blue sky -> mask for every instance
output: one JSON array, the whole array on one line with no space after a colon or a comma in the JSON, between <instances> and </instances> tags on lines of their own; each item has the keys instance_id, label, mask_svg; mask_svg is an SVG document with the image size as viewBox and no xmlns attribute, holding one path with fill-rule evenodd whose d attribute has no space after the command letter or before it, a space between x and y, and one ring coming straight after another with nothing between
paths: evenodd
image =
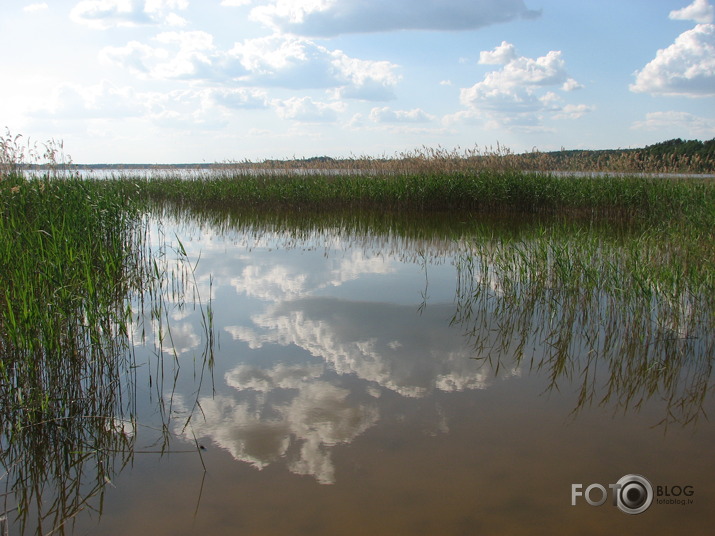
<instances>
[{"instance_id":1,"label":"blue sky","mask_svg":"<svg viewBox=\"0 0 715 536\"><path fill-rule=\"evenodd\" d=\"M61 139L76 163L172 163L317 156L387 156L421 147L465 148L505 146L515 150L637 147L676 137L704 139L715 138L715 10L710 0L601 0L597 2L566 0L136 0L58 0L51 2L8 0L0 8L3 82L0 86L0 126L39 141Z\"/></svg>"}]
</instances>

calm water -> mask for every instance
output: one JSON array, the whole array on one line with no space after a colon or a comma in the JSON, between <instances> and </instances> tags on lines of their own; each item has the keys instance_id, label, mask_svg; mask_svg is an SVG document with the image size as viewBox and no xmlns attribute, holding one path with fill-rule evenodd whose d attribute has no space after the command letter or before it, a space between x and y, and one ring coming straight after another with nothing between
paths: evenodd
<instances>
[{"instance_id":1,"label":"calm water","mask_svg":"<svg viewBox=\"0 0 715 536\"><path fill-rule=\"evenodd\" d=\"M704 416L714 413L710 356L677 372L678 387L658 386L630 400L627 388L640 380L572 344L569 363L561 368L548 361L550 341L538 336L526 337L528 350L520 360L518 331L504 326L502 292L495 284L480 306L482 314L465 315L464 266L470 239L422 233L420 239L385 233L360 233L330 229L289 232L268 228L230 229L223 226L166 220L151 233L184 248L196 272L184 282L184 300L170 298L158 316L147 312L134 323L136 420L117 427L133 442L133 453L120 456L102 494L65 526L69 534L417 535L542 534L710 534L715 520L715 428ZM592 507L580 496L572 507L572 484L612 484L628 473L644 475L661 494L643 514L629 516L610 503ZM662 504L665 485L671 494L686 489L695 493L676 497L687 504ZM163 342L144 345L162 325ZM208 334L213 334L213 353L206 351ZM484 278L484 271L471 270L469 278ZM700 414L688 424L673 421ZM599 404L610 388L611 398ZM589 498L600 500L597 488Z\"/></svg>"}]
</instances>

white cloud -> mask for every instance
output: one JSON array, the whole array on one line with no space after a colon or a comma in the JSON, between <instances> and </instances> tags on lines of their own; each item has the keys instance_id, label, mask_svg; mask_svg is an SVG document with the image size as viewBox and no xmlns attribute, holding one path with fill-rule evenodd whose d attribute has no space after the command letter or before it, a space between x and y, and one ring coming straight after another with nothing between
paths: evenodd
<instances>
[{"instance_id":1,"label":"white cloud","mask_svg":"<svg viewBox=\"0 0 715 536\"><path fill-rule=\"evenodd\" d=\"M138 91L129 86L118 87L106 81L102 81L98 84L90 86L63 84L56 88L46 103L29 109L27 113L30 117L48 119L69 119L82 120L142 118L164 127L198 130L211 130L226 126L227 122L226 109L268 108L267 99L263 93L256 90L217 88L174 90L168 92Z\"/></svg>"},{"instance_id":2,"label":"white cloud","mask_svg":"<svg viewBox=\"0 0 715 536\"><path fill-rule=\"evenodd\" d=\"M688 6L679 10L670 11L669 18L673 20L690 20L699 23L712 23L715 16L715 9L709 4L708 0L694 0L694 2Z\"/></svg>"},{"instance_id":3,"label":"white cloud","mask_svg":"<svg viewBox=\"0 0 715 536\"><path fill-rule=\"evenodd\" d=\"M147 117L158 126L173 129L189 131L198 131L215 130L225 128L228 123L228 118L225 112L216 103L213 89L208 88L199 90L195 89L173 90L167 93L161 93L155 92L147 94L146 97L150 112Z\"/></svg>"},{"instance_id":4,"label":"white cloud","mask_svg":"<svg viewBox=\"0 0 715 536\"><path fill-rule=\"evenodd\" d=\"M133 41L122 47L105 47L100 53L101 59L124 67L145 78L200 80L224 83L232 81L243 86L280 87L290 89L331 89L335 99L388 100L394 97L394 88L399 80L396 65L386 61L376 61L353 58L338 50L331 50L306 39L291 36L275 35L252 39L237 43L228 51L218 49L214 44L212 35L202 31L162 32L153 39L157 46Z\"/></svg>"},{"instance_id":5,"label":"white cloud","mask_svg":"<svg viewBox=\"0 0 715 536\"><path fill-rule=\"evenodd\" d=\"M185 10L188 6L188 0L82 0L70 11L70 18L75 22L99 29L105 29L117 26L131 26L160 24L174 26L183 25L187 22L173 11L176 10Z\"/></svg>"},{"instance_id":6,"label":"white cloud","mask_svg":"<svg viewBox=\"0 0 715 536\"><path fill-rule=\"evenodd\" d=\"M246 73L244 69L214 45L212 35L204 31L162 32L152 39L158 46L132 41L121 47L104 47L99 54L100 60L126 68L143 78L166 79L207 80L222 82Z\"/></svg>"},{"instance_id":7,"label":"white cloud","mask_svg":"<svg viewBox=\"0 0 715 536\"><path fill-rule=\"evenodd\" d=\"M122 47L106 47L101 50L99 54L100 61L116 64L128 69L141 76L148 75L152 72L152 64L166 61L169 57L168 51L156 48L146 44L136 41L131 41Z\"/></svg>"},{"instance_id":8,"label":"white cloud","mask_svg":"<svg viewBox=\"0 0 715 536\"><path fill-rule=\"evenodd\" d=\"M417 108L410 110L393 110L388 107L374 107L370 113L370 118L373 122L380 123L415 123L428 122L434 119L434 116L428 114L421 109Z\"/></svg>"},{"instance_id":9,"label":"white cloud","mask_svg":"<svg viewBox=\"0 0 715 536\"><path fill-rule=\"evenodd\" d=\"M333 122L337 120L339 113L345 110L345 105L340 102L335 102L327 103L314 101L311 97L292 97L288 99L273 101L278 115L282 118L305 123L326 122Z\"/></svg>"},{"instance_id":10,"label":"white cloud","mask_svg":"<svg viewBox=\"0 0 715 536\"><path fill-rule=\"evenodd\" d=\"M583 104L575 105L569 105L564 106L557 114L552 117L555 119L577 119L581 117L587 113L594 111L596 107L592 106Z\"/></svg>"},{"instance_id":11,"label":"white cloud","mask_svg":"<svg viewBox=\"0 0 715 536\"><path fill-rule=\"evenodd\" d=\"M481 51L479 62L481 64L505 64L511 62L517 58L515 46L505 41L504 41L492 51Z\"/></svg>"},{"instance_id":12,"label":"white cloud","mask_svg":"<svg viewBox=\"0 0 715 536\"><path fill-rule=\"evenodd\" d=\"M570 78L562 85L561 89L564 91L571 91L579 89L582 89L584 86L572 78Z\"/></svg>"},{"instance_id":13,"label":"white cloud","mask_svg":"<svg viewBox=\"0 0 715 536\"><path fill-rule=\"evenodd\" d=\"M226 88L214 88L210 93L212 98L215 103L230 109L260 109L267 108L269 104L268 98L265 92L257 89L241 88L232 89Z\"/></svg>"},{"instance_id":14,"label":"white cloud","mask_svg":"<svg viewBox=\"0 0 715 536\"><path fill-rule=\"evenodd\" d=\"M242 79L246 83L267 86L277 86L295 89L320 88L337 88L336 98L352 98L368 100L385 100L394 96L393 89L399 78L394 72L397 66L389 62L364 60L350 57L339 50L332 51L307 39L282 35L272 35L262 38L250 39L236 45L227 54L240 63L247 73Z\"/></svg>"},{"instance_id":15,"label":"white cloud","mask_svg":"<svg viewBox=\"0 0 715 536\"><path fill-rule=\"evenodd\" d=\"M30 4L24 7L23 11L30 13L36 13L38 12L47 10L49 7L47 3L43 2L44 3L36 3Z\"/></svg>"},{"instance_id":16,"label":"white cloud","mask_svg":"<svg viewBox=\"0 0 715 536\"><path fill-rule=\"evenodd\" d=\"M62 84L54 90L50 99L45 105L35 107L29 110L29 114L34 117L58 118L67 119L119 118L137 117L143 115L147 110L146 94L137 93L132 87L117 87L107 81L103 81L98 84L90 86L82 86L70 84Z\"/></svg>"},{"instance_id":17,"label":"white cloud","mask_svg":"<svg viewBox=\"0 0 715 536\"><path fill-rule=\"evenodd\" d=\"M468 30L522 18L533 18L539 16L539 12L529 10L522 0L445 0L437 2L430 0L343 0L274 0L267 5L257 6L252 11L252 18L282 32L301 35L330 36L344 33L385 31L409 29L426 30Z\"/></svg>"},{"instance_id":18,"label":"white cloud","mask_svg":"<svg viewBox=\"0 0 715 536\"><path fill-rule=\"evenodd\" d=\"M582 87L579 83L568 75L561 51L549 51L545 56L530 58L518 55L513 44L504 41L492 51L481 51L479 63L489 65L504 65L501 69L487 73L483 80L468 88L461 88L460 101L468 110L444 118L447 123L470 122L482 118L490 129L502 126L532 129L541 127L542 119L548 114L561 114L559 118L567 117L576 118L581 116L575 110L587 111L589 107L582 105L578 108L571 108L567 111L561 103L561 97L553 91L547 91L548 88L570 91Z\"/></svg>"},{"instance_id":19,"label":"white cloud","mask_svg":"<svg viewBox=\"0 0 715 536\"><path fill-rule=\"evenodd\" d=\"M715 137L715 118L707 118L695 115L687 112L677 111L665 111L663 112L653 112L646 114L645 120L634 122L631 128L639 130L666 130L670 132L680 132L687 137L706 138L710 138Z\"/></svg>"},{"instance_id":20,"label":"white cloud","mask_svg":"<svg viewBox=\"0 0 715 536\"><path fill-rule=\"evenodd\" d=\"M715 24L698 24L694 28L679 35L673 44L665 49L658 50L655 58L640 71L636 72L636 82L630 85L630 91L649 93L655 95L698 97L715 97Z\"/></svg>"}]
</instances>

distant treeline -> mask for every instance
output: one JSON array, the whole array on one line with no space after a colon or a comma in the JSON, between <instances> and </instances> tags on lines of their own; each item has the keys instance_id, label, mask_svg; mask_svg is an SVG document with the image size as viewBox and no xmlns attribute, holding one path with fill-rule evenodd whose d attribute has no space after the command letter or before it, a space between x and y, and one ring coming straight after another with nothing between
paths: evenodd
<instances>
[{"instance_id":1,"label":"distant treeline","mask_svg":"<svg viewBox=\"0 0 715 536\"><path fill-rule=\"evenodd\" d=\"M440 171L478 171L482 169L533 171L577 171L675 173L715 173L715 138L705 141L676 138L641 148L586 150L535 151L524 153L514 153L500 146L496 151L473 149L462 152L425 148L391 157L369 157L335 158L324 156L285 160L269 159L258 162L244 161L237 162L166 164L26 164L19 167L26 169L46 169L51 166L56 169L90 170L131 170L190 169L197 170L278 169L287 170L299 168L321 170L349 170L399 172L420 171L436 169Z\"/></svg>"},{"instance_id":2,"label":"distant treeline","mask_svg":"<svg viewBox=\"0 0 715 536\"><path fill-rule=\"evenodd\" d=\"M556 169L592 169L600 171L611 171L677 172L715 173L715 138L707 141L693 140L684 140L677 138L639 148L596 150L563 150L544 153L529 153L520 156L537 158L541 155L547 155L554 163Z\"/></svg>"}]
</instances>

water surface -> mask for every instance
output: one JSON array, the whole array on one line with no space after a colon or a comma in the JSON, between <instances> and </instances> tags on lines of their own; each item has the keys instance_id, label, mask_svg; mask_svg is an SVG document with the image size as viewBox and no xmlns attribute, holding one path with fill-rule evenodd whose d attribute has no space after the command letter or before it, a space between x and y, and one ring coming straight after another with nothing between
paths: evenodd
<instances>
[{"instance_id":1,"label":"water surface","mask_svg":"<svg viewBox=\"0 0 715 536\"><path fill-rule=\"evenodd\" d=\"M565 349L548 329L568 316L521 302L511 304L499 276L471 255L476 240L466 223L453 233L426 226L416 233L319 225L303 229L164 215L151 232L184 250L195 272L183 281L183 298L170 298L157 315L148 310L134 321L136 414L119 422L118 433L131 437L133 448L126 464L109 477L101 502L73 518L69 534L330 534L440 534L602 534L608 531L656 534L705 533L714 523L715 430L705 417L712 413L712 327L695 322L686 334L661 321L652 341L640 345L624 325L609 333L607 315L574 319ZM655 486L692 486L691 504L658 504L659 496L645 513L630 516L610 504L591 506L581 498L572 507L572 484L613 483L626 474L642 474ZM628 363L647 358L646 366L620 366L619 351ZM608 334L630 343L612 344ZM600 342L578 338L583 331ZM153 337L162 325L162 343Z\"/></svg>"}]
</instances>

